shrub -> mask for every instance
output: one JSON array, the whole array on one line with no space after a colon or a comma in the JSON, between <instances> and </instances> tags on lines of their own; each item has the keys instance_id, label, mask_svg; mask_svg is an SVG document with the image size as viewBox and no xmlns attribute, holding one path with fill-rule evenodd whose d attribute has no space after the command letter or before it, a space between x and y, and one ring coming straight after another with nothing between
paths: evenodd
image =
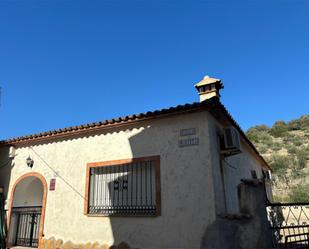
<instances>
[{"instance_id":1,"label":"shrub","mask_svg":"<svg viewBox=\"0 0 309 249\"><path fill-rule=\"evenodd\" d=\"M309 128L309 115L304 115L302 116L298 119L296 119L291 121L286 125L288 125L288 129L291 130L308 130Z\"/></svg>"},{"instance_id":2,"label":"shrub","mask_svg":"<svg viewBox=\"0 0 309 249\"><path fill-rule=\"evenodd\" d=\"M293 145L288 145L287 148L288 153L291 154L296 154L297 150L297 147Z\"/></svg>"},{"instance_id":3,"label":"shrub","mask_svg":"<svg viewBox=\"0 0 309 249\"><path fill-rule=\"evenodd\" d=\"M272 150L277 151L281 150L282 148L281 144L277 143L273 143L272 148L271 146Z\"/></svg>"},{"instance_id":4,"label":"shrub","mask_svg":"<svg viewBox=\"0 0 309 249\"><path fill-rule=\"evenodd\" d=\"M274 174L276 174L279 178L283 178L286 174L289 167L291 161L288 156L276 155L271 157L271 161L270 165L273 170Z\"/></svg>"},{"instance_id":5,"label":"shrub","mask_svg":"<svg viewBox=\"0 0 309 249\"><path fill-rule=\"evenodd\" d=\"M262 144L263 145L259 145L258 147L258 151L262 154L264 154L268 151L268 147Z\"/></svg>"},{"instance_id":6,"label":"shrub","mask_svg":"<svg viewBox=\"0 0 309 249\"><path fill-rule=\"evenodd\" d=\"M292 187L292 188L289 194L290 200L292 202L308 202L309 200L309 185L298 185L300 186L296 186Z\"/></svg>"},{"instance_id":7,"label":"shrub","mask_svg":"<svg viewBox=\"0 0 309 249\"><path fill-rule=\"evenodd\" d=\"M271 136L267 131L263 130L259 130L255 127L253 127L248 130L246 134L251 141L255 143L260 143L265 144L271 147L273 138Z\"/></svg>"},{"instance_id":8,"label":"shrub","mask_svg":"<svg viewBox=\"0 0 309 249\"><path fill-rule=\"evenodd\" d=\"M300 130L301 128L301 124L300 120L296 119L297 120L293 120L289 122L288 122L287 126L288 124L288 129L291 130Z\"/></svg>"},{"instance_id":9,"label":"shrub","mask_svg":"<svg viewBox=\"0 0 309 249\"><path fill-rule=\"evenodd\" d=\"M290 141L296 146L298 146L302 145L303 142L302 142L301 138L297 137L292 137L294 138Z\"/></svg>"},{"instance_id":10,"label":"shrub","mask_svg":"<svg viewBox=\"0 0 309 249\"><path fill-rule=\"evenodd\" d=\"M294 166L294 170L293 168L291 172L291 177L295 179L296 179L302 176L303 174L303 172L302 172L296 168Z\"/></svg>"},{"instance_id":11,"label":"shrub","mask_svg":"<svg viewBox=\"0 0 309 249\"><path fill-rule=\"evenodd\" d=\"M297 164L299 169L302 169L306 167L307 157L307 153L305 149L300 149L296 152Z\"/></svg>"},{"instance_id":12,"label":"shrub","mask_svg":"<svg viewBox=\"0 0 309 249\"><path fill-rule=\"evenodd\" d=\"M270 130L270 134L274 136L275 137L281 137L288 131L288 127L286 123L283 121L276 121L273 125L271 129Z\"/></svg>"},{"instance_id":13,"label":"shrub","mask_svg":"<svg viewBox=\"0 0 309 249\"><path fill-rule=\"evenodd\" d=\"M272 136L265 132L261 132L259 136L259 142L263 144L268 146L269 147L273 146L273 140Z\"/></svg>"},{"instance_id":14,"label":"shrub","mask_svg":"<svg viewBox=\"0 0 309 249\"><path fill-rule=\"evenodd\" d=\"M282 139L284 141L282 142L289 143L287 142L292 142L293 138L294 140L295 135L291 133L289 133L289 132L285 134Z\"/></svg>"},{"instance_id":15,"label":"shrub","mask_svg":"<svg viewBox=\"0 0 309 249\"><path fill-rule=\"evenodd\" d=\"M249 129L248 130L246 133L247 136L252 142L257 143L259 142L259 131L254 127L253 127Z\"/></svg>"},{"instance_id":16,"label":"shrub","mask_svg":"<svg viewBox=\"0 0 309 249\"><path fill-rule=\"evenodd\" d=\"M301 128L301 130L309 130L309 115L305 115L301 116L299 120L300 120Z\"/></svg>"},{"instance_id":17,"label":"shrub","mask_svg":"<svg viewBox=\"0 0 309 249\"><path fill-rule=\"evenodd\" d=\"M270 128L266 125L259 125L254 127L257 131L261 131L262 133L262 131L267 132L269 132Z\"/></svg>"}]
</instances>

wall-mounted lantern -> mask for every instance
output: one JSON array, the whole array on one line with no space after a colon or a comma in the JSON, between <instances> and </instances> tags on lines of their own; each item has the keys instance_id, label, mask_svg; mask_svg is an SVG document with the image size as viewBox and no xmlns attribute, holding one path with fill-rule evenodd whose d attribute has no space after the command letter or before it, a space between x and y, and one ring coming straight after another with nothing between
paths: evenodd
<instances>
[{"instance_id":1,"label":"wall-mounted lantern","mask_svg":"<svg viewBox=\"0 0 309 249\"><path fill-rule=\"evenodd\" d=\"M31 168L33 167L34 161L29 155L28 158L26 160L27 166Z\"/></svg>"}]
</instances>

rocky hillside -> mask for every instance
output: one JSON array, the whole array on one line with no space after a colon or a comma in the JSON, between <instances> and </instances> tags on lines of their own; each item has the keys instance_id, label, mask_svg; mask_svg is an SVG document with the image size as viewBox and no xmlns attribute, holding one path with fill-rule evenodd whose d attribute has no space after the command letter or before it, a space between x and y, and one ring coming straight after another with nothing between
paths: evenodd
<instances>
[{"instance_id":1,"label":"rocky hillside","mask_svg":"<svg viewBox=\"0 0 309 249\"><path fill-rule=\"evenodd\" d=\"M273 186L274 198L276 201L287 202L309 202L309 115L303 115L298 119L292 120L287 123L280 121L275 122L271 128L265 125L258 125L247 130L247 135L273 169Z\"/></svg>"}]
</instances>

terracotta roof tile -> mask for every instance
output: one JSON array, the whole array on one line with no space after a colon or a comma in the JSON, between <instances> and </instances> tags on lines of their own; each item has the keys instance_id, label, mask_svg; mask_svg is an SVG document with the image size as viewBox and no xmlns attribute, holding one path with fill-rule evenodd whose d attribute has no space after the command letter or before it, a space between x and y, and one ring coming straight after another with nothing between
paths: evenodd
<instances>
[{"instance_id":1,"label":"terracotta roof tile","mask_svg":"<svg viewBox=\"0 0 309 249\"><path fill-rule=\"evenodd\" d=\"M80 131L88 131L111 126L112 125L130 123L134 121L141 121L155 118L167 115L171 115L180 113L193 111L202 109L209 110L214 116L218 118L219 114L223 114L224 117L229 120L230 123L236 127L240 134L245 140L265 165L266 167L270 168L266 162L256 149L237 123L232 117L224 106L217 97L214 97L201 103L198 102L190 104L179 105L175 107L166 108L161 110L149 111L145 113L134 114L130 115L97 122L90 123L82 125L68 127L55 130L48 131L36 134L28 135L9 139L0 141L0 145L22 144L22 143L35 141L42 138L47 139L54 137L61 137L62 134L68 134L72 133L73 135Z\"/></svg>"}]
</instances>

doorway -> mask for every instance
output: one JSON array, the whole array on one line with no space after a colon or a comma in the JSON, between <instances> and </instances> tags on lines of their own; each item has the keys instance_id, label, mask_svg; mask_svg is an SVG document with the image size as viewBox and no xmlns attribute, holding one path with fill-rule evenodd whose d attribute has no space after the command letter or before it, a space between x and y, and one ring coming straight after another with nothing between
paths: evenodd
<instances>
[{"instance_id":1,"label":"doorway","mask_svg":"<svg viewBox=\"0 0 309 249\"><path fill-rule=\"evenodd\" d=\"M12 195L9 216L9 224L8 243L10 246L33 247L38 247L43 234L43 228L46 197L46 182L42 175L35 173L31 173L23 176L17 180L12 191Z\"/></svg>"}]
</instances>

